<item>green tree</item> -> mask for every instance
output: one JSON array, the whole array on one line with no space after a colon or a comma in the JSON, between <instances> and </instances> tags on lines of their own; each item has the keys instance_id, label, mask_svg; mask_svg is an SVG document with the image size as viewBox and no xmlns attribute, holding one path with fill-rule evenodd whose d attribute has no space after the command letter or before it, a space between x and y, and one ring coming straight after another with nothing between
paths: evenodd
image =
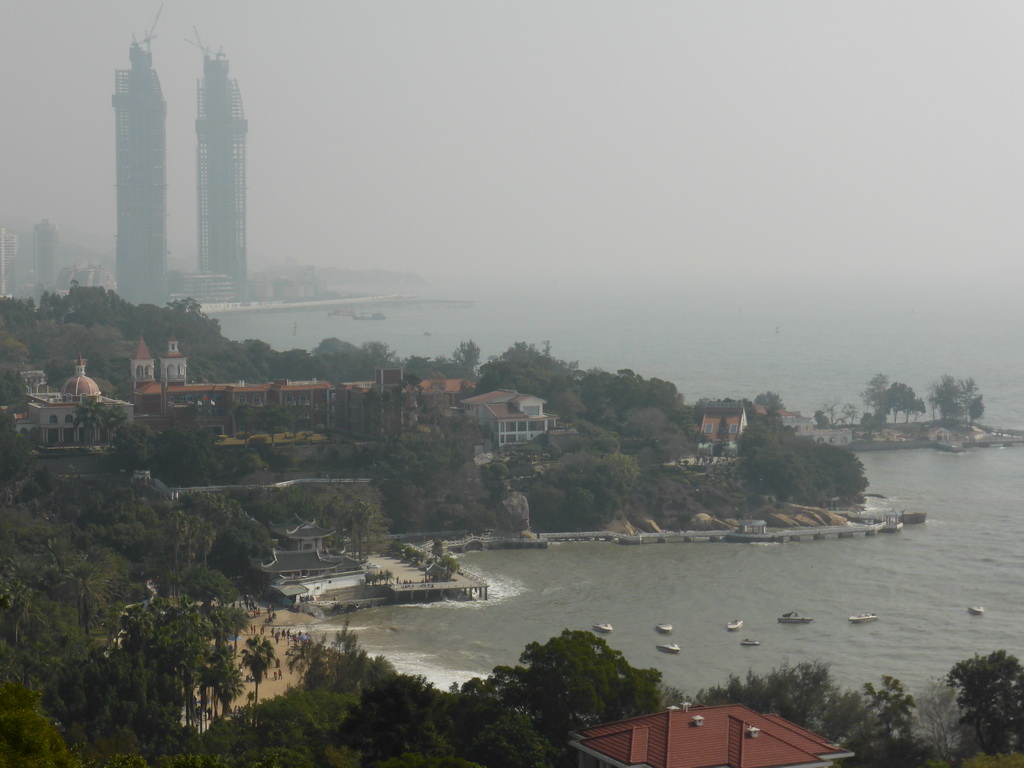
<instances>
[{"instance_id":1,"label":"green tree","mask_svg":"<svg viewBox=\"0 0 1024 768\"><path fill-rule=\"evenodd\" d=\"M954 665L946 677L947 683L957 690L957 701L962 713L961 721L973 728L976 743L983 752L994 754L1021 747L1021 733L1024 728L1024 670L1017 658L1002 650L997 650L984 657L976 654L972 659L963 660Z\"/></svg>"},{"instance_id":2,"label":"green tree","mask_svg":"<svg viewBox=\"0 0 1024 768\"><path fill-rule=\"evenodd\" d=\"M258 703L258 695L260 683L276 657L276 653L273 645L267 637L254 635L247 639L244 647L241 652L241 663L252 675L255 685L255 703Z\"/></svg>"},{"instance_id":3,"label":"green tree","mask_svg":"<svg viewBox=\"0 0 1024 768\"><path fill-rule=\"evenodd\" d=\"M829 663L818 660L791 665L787 662L762 676L749 670L744 678L731 674L726 684L702 690L697 695L697 700L708 705L739 703L761 712L773 712L801 726L836 740L848 735L865 716L864 704L861 697L854 693L847 695L839 687L832 676Z\"/></svg>"},{"instance_id":4,"label":"green tree","mask_svg":"<svg viewBox=\"0 0 1024 768\"><path fill-rule=\"evenodd\" d=\"M25 381L21 374L16 370L11 369L0 372L0 406L9 406L21 404L25 400L26 392L26 386ZM4 335L3 331L0 331L0 338Z\"/></svg>"},{"instance_id":5,"label":"green tree","mask_svg":"<svg viewBox=\"0 0 1024 768\"><path fill-rule=\"evenodd\" d=\"M0 508L9 506L21 488L28 480L34 461L34 456L31 447L25 437L17 432L12 413L3 411L0 415Z\"/></svg>"},{"instance_id":6,"label":"green tree","mask_svg":"<svg viewBox=\"0 0 1024 768\"><path fill-rule=\"evenodd\" d=\"M452 352L452 361L458 377L472 379L476 378L476 372L480 362L481 351L479 346L471 340L461 342L457 348Z\"/></svg>"},{"instance_id":7,"label":"green tree","mask_svg":"<svg viewBox=\"0 0 1024 768\"><path fill-rule=\"evenodd\" d=\"M488 679L499 702L513 711L525 713L532 721L537 731L552 740L563 739L570 730L656 711L659 702L658 691L661 675L656 669L638 669L631 666L620 651L610 648L604 640L590 632L567 630L543 644L534 642L527 645L516 667L496 667Z\"/></svg>"},{"instance_id":8,"label":"green tree","mask_svg":"<svg viewBox=\"0 0 1024 768\"><path fill-rule=\"evenodd\" d=\"M867 387L861 393L861 397L866 408L872 413L887 412L887 396L890 385L890 381L888 376L879 372L869 380Z\"/></svg>"},{"instance_id":9,"label":"green tree","mask_svg":"<svg viewBox=\"0 0 1024 768\"><path fill-rule=\"evenodd\" d=\"M85 440L90 447L95 444L98 432L103 419L104 407L94 396L81 401L74 410L74 425L76 429L81 428Z\"/></svg>"},{"instance_id":10,"label":"green tree","mask_svg":"<svg viewBox=\"0 0 1024 768\"><path fill-rule=\"evenodd\" d=\"M447 711L448 695L439 691L421 676L395 675L363 691L357 705L352 708L340 727L343 743L361 753L363 765L370 765L409 753L432 757L444 757L450 755L452 750L448 737L453 726Z\"/></svg>"},{"instance_id":11,"label":"green tree","mask_svg":"<svg viewBox=\"0 0 1024 768\"><path fill-rule=\"evenodd\" d=\"M334 643L329 647L322 637L319 642L309 642L302 644L288 662L289 669L298 671L303 687L308 690L320 689L341 694L360 693L371 686L379 684L395 674L393 666L383 656L371 657L358 643L356 636L345 623L344 629L336 633Z\"/></svg>"},{"instance_id":12,"label":"green tree","mask_svg":"<svg viewBox=\"0 0 1024 768\"><path fill-rule=\"evenodd\" d=\"M79 623L84 632L88 632L95 619L97 612L105 606L113 591L114 569L109 556L101 551L94 551L71 563L65 574L65 587L69 596L74 602L79 618Z\"/></svg>"},{"instance_id":13,"label":"green tree","mask_svg":"<svg viewBox=\"0 0 1024 768\"><path fill-rule=\"evenodd\" d=\"M930 385L928 400L933 409L938 411L941 420L948 423L952 423L960 420L964 413L962 390L960 383L951 376L945 374Z\"/></svg>"},{"instance_id":14,"label":"green tree","mask_svg":"<svg viewBox=\"0 0 1024 768\"><path fill-rule=\"evenodd\" d=\"M223 605L238 599L238 590L225 575L217 571L201 566L196 566L186 571L181 579L181 592L204 604L205 609L210 610L215 602Z\"/></svg>"},{"instance_id":15,"label":"green tree","mask_svg":"<svg viewBox=\"0 0 1024 768\"><path fill-rule=\"evenodd\" d=\"M0 684L0 768L79 768L81 763L68 749L59 731L39 711L39 694L13 683Z\"/></svg>"},{"instance_id":16,"label":"green tree","mask_svg":"<svg viewBox=\"0 0 1024 768\"><path fill-rule=\"evenodd\" d=\"M885 394L885 407L888 412L892 412L895 424L898 414L905 413L905 423L909 422L910 414L924 414L926 410L924 402L921 398L918 398L913 388L900 382L893 382Z\"/></svg>"},{"instance_id":17,"label":"green tree","mask_svg":"<svg viewBox=\"0 0 1024 768\"><path fill-rule=\"evenodd\" d=\"M754 404L763 406L770 411L778 411L785 410L785 406L782 398L780 394L769 390L758 394L754 400Z\"/></svg>"}]
</instances>

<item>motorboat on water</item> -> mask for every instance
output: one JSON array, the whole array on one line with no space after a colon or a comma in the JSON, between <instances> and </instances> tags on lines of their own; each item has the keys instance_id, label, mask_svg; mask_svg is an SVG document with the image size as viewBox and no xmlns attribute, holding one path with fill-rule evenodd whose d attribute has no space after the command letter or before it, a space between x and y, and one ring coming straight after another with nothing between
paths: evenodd
<instances>
[{"instance_id":1,"label":"motorboat on water","mask_svg":"<svg viewBox=\"0 0 1024 768\"><path fill-rule=\"evenodd\" d=\"M670 634L673 630L672 624L668 623L656 624L656 631L662 634Z\"/></svg>"},{"instance_id":2,"label":"motorboat on water","mask_svg":"<svg viewBox=\"0 0 1024 768\"><path fill-rule=\"evenodd\" d=\"M975 615L983 615L985 610L984 607L979 605L969 606L967 610L970 614Z\"/></svg>"},{"instance_id":3,"label":"motorboat on water","mask_svg":"<svg viewBox=\"0 0 1024 768\"><path fill-rule=\"evenodd\" d=\"M864 623L878 620L878 615L871 613L861 613L849 617L849 621L852 623Z\"/></svg>"},{"instance_id":4,"label":"motorboat on water","mask_svg":"<svg viewBox=\"0 0 1024 768\"><path fill-rule=\"evenodd\" d=\"M603 633L609 633L613 631L612 625L608 623L601 623L592 625L592 630Z\"/></svg>"},{"instance_id":5,"label":"motorboat on water","mask_svg":"<svg viewBox=\"0 0 1024 768\"><path fill-rule=\"evenodd\" d=\"M797 612L789 612L778 618L778 623L799 624L805 624L813 622L813 618L800 616Z\"/></svg>"},{"instance_id":6,"label":"motorboat on water","mask_svg":"<svg viewBox=\"0 0 1024 768\"><path fill-rule=\"evenodd\" d=\"M674 654L678 654L681 650L680 646L674 643L672 644L660 644L656 646L657 650L667 653Z\"/></svg>"},{"instance_id":7,"label":"motorboat on water","mask_svg":"<svg viewBox=\"0 0 1024 768\"><path fill-rule=\"evenodd\" d=\"M756 640L747 638L741 641L741 646L759 646L760 642Z\"/></svg>"},{"instance_id":8,"label":"motorboat on water","mask_svg":"<svg viewBox=\"0 0 1024 768\"><path fill-rule=\"evenodd\" d=\"M733 620L726 623L727 630L731 631L735 631L739 629L743 626L743 620Z\"/></svg>"}]
</instances>

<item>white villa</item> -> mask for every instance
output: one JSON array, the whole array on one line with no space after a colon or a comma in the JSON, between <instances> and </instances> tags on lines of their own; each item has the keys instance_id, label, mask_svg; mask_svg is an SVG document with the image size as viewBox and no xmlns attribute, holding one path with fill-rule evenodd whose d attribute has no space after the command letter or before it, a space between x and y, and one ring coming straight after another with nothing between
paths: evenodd
<instances>
[{"instance_id":1,"label":"white villa","mask_svg":"<svg viewBox=\"0 0 1024 768\"><path fill-rule=\"evenodd\" d=\"M478 421L483 433L485 444L491 448L500 448L512 444L529 442L557 426L557 415L545 412L544 407L546 403L545 399L511 390L497 390L462 400L459 407L470 416Z\"/></svg>"}]
</instances>

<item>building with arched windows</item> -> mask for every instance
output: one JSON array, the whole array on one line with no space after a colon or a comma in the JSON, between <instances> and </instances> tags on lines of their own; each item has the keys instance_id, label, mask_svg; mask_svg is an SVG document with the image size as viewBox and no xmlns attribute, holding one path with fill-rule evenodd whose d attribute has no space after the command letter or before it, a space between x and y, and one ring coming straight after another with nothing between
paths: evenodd
<instances>
[{"instance_id":1,"label":"building with arched windows","mask_svg":"<svg viewBox=\"0 0 1024 768\"><path fill-rule=\"evenodd\" d=\"M164 429L174 426L194 425L217 434L232 434L255 425L243 425L245 409L238 407L261 408L270 404L286 407L294 418L294 429L311 430L330 423L334 386L324 381L297 381L282 379L267 383L244 382L214 383L189 381L188 358L180 348L178 340L172 336L165 351L157 358L151 354L144 340L140 338L130 364L130 369L135 420L154 429Z\"/></svg>"},{"instance_id":2,"label":"building with arched windows","mask_svg":"<svg viewBox=\"0 0 1024 768\"><path fill-rule=\"evenodd\" d=\"M80 356L75 362L75 373L65 381L57 392L45 391L34 391L27 395L25 412L16 417L16 429L36 445L55 446L84 446L107 442L119 426L134 421L134 411L131 403L104 396L95 380L86 375L86 361Z\"/></svg>"}]
</instances>

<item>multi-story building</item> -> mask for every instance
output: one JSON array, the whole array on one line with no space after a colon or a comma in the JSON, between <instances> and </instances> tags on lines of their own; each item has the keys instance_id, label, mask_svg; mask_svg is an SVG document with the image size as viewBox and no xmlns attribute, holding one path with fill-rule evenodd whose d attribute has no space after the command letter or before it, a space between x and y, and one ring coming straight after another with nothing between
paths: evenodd
<instances>
[{"instance_id":1,"label":"multi-story building","mask_svg":"<svg viewBox=\"0 0 1024 768\"><path fill-rule=\"evenodd\" d=\"M167 249L166 214L166 107L157 75L152 66L152 53L133 41L129 54L131 68L115 72L115 91L112 101L115 112L117 216L116 270L119 295L130 302L163 305L166 301L166 271Z\"/></svg>"},{"instance_id":2,"label":"multi-story building","mask_svg":"<svg viewBox=\"0 0 1024 768\"><path fill-rule=\"evenodd\" d=\"M133 407L131 403L103 396L97 383L85 374L86 361L80 357L75 360L75 374L66 380L58 392L43 391L41 381L43 375L41 371L28 372L25 380L35 379L26 397L25 412L16 415L16 428L34 444L50 446L75 446L95 443L101 440L109 440L112 434L119 426L133 421Z\"/></svg>"},{"instance_id":3,"label":"multi-story building","mask_svg":"<svg viewBox=\"0 0 1024 768\"><path fill-rule=\"evenodd\" d=\"M15 281L14 277L15 261L18 245L18 239L16 235L7 232L6 228L0 227L0 297L11 297L13 294Z\"/></svg>"},{"instance_id":4,"label":"multi-story building","mask_svg":"<svg viewBox=\"0 0 1024 768\"><path fill-rule=\"evenodd\" d=\"M57 227L50 223L48 219L44 219L43 221L35 225L33 233L33 255L34 285L43 290L52 290L57 276L59 239Z\"/></svg>"},{"instance_id":5,"label":"multi-story building","mask_svg":"<svg viewBox=\"0 0 1024 768\"><path fill-rule=\"evenodd\" d=\"M294 429L303 430L328 427L331 421L331 406L334 388L328 381L311 381L277 380L267 383L238 382L234 383L190 382L188 374L188 359L180 349L178 340L172 336L165 352L159 356L159 365L141 338L131 361L131 377L135 420L156 430L189 424L219 434L234 433L244 428L239 419L239 405L261 408L270 404L285 407L292 416Z\"/></svg>"},{"instance_id":6,"label":"multi-story building","mask_svg":"<svg viewBox=\"0 0 1024 768\"><path fill-rule=\"evenodd\" d=\"M204 57L204 74L198 89L197 148L197 203L199 271L205 274L226 276L234 286L234 300L243 297L247 275L246 234L246 140L247 126L237 82L228 77L229 62L220 55Z\"/></svg>"},{"instance_id":7,"label":"multi-story building","mask_svg":"<svg viewBox=\"0 0 1024 768\"><path fill-rule=\"evenodd\" d=\"M557 427L558 416L544 410L545 400L529 394L522 394L514 390L499 390L466 398L461 400L459 407L471 417L478 421L482 431L485 444L490 448L501 448L511 444L529 442Z\"/></svg>"}]
</instances>

